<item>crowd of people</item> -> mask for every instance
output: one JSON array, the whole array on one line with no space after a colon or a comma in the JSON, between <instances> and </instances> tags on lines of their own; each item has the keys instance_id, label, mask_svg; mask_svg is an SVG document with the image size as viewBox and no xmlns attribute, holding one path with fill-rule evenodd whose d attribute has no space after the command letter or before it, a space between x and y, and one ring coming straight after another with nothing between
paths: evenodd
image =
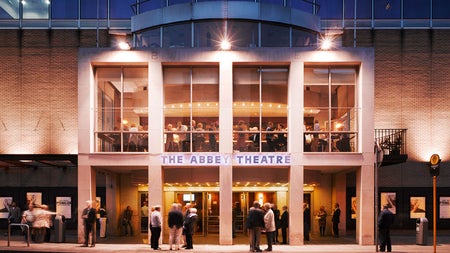
<instances>
[{"instance_id":1,"label":"crowd of people","mask_svg":"<svg viewBox=\"0 0 450 253\"><path fill-rule=\"evenodd\" d=\"M192 147L193 152L218 152L217 140L218 141L218 122L212 122L205 124L201 122L197 122L192 119L190 125L186 125L179 121L177 122L175 128L172 123L168 123L165 129L165 152L190 152Z\"/></svg>"}]
</instances>

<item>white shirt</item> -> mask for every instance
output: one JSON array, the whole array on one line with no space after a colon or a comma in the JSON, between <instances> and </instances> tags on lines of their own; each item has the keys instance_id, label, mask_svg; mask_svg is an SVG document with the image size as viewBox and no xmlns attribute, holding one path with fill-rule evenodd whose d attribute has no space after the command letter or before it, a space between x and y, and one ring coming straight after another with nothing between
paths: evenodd
<instances>
[{"instance_id":1,"label":"white shirt","mask_svg":"<svg viewBox=\"0 0 450 253\"><path fill-rule=\"evenodd\" d=\"M162 223L162 217L160 212L155 210L151 214L151 226L154 227L161 227Z\"/></svg>"}]
</instances>

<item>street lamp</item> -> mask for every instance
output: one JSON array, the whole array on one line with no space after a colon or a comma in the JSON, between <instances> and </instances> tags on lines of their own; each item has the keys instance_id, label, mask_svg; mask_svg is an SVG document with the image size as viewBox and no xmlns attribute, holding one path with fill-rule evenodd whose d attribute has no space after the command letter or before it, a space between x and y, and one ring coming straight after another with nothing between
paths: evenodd
<instances>
[{"instance_id":1,"label":"street lamp","mask_svg":"<svg viewBox=\"0 0 450 253\"><path fill-rule=\"evenodd\" d=\"M436 219L437 221L436 214L436 201L437 203L436 196L436 185L437 177L439 174L441 160L438 154L433 154L430 158L429 167L430 165L430 173L433 178L433 245L434 251L432 252L436 253Z\"/></svg>"}]
</instances>

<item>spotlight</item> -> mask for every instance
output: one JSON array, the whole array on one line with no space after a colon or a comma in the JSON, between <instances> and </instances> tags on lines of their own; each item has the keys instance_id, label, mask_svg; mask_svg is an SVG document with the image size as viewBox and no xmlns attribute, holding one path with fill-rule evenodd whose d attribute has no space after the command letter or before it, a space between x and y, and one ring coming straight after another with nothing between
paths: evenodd
<instances>
[{"instance_id":1,"label":"spotlight","mask_svg":"<svg viewBox=\"0 0 450 253\"><path fill-rule=\"evenodd\" d=\"M221 49L224 50L230 50L231 48L231 43L229 41L225 40L223 40L220 45Z\"/></svg>"},{"instance_id":2,"label":"spotlight","mask_svg":"<svg viewBox=\"0 0 450 253\"><path fill-rule=\"evenodd\" d=\"M130 44L127 42L121 42L118 44L120 49L123 50L130 50L131 48Z\"/></svg>"},{"instance_id":3,"label":"spotlight","mask_svg":"<svg viewBox=\"0 0 450 253\"><path fill-rule=\"evenodd\" d=\"M325 37L321 42L321 50L330 50L332 46L332 39L329 37Z\"/></svg>"}]
</instances>

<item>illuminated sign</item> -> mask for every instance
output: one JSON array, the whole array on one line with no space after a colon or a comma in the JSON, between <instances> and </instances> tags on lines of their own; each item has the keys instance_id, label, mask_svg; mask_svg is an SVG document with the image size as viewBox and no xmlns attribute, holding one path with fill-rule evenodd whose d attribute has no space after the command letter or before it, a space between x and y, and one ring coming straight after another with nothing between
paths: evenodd
<instances>
[{"instance_id":1,"label":"illuminated sign","mask_svg":"<svg viewBox=\"0 0 450 253\"><path fill-rule=\"evenodd\" d=\"M199 154L175 154L171 155L161 155L161 159L162 165L182 165L187 166L191 165L200 166L208 166L215 165L213 166L224 165L247 165L245 166L254 165L290 165L291 161L291 156L287 154L251 154L245 155L241 154L231 155L200 154Z\"/></svg>"}]
</instances>

